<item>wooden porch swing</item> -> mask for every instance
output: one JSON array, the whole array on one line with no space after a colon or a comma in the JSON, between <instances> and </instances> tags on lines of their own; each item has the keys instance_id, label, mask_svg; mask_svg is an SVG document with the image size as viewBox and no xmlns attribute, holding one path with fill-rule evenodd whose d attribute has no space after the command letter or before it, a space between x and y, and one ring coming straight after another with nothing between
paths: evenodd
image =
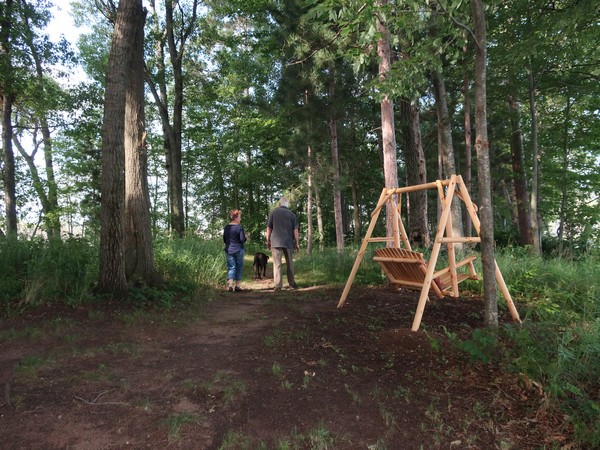
<instances>
[{"instance_id":1,"label":"wooden porch swing","mask_svg":"<svg viewBox=\"0 0 600 450\"><path fill-rule=\"evenodd\" d=\"M373 258L381 267L392 285L421 291L411 330L418 331L430 291L440 299L446 296L459 297L458 284L467 279L479 279L473 263L477 256L468 256L457 263L454 244L480 242L480 223L475 206L472 202L461 175L452 175L449 180L438 180L431 183L392 189L384 188L377 205L371 215L371 221L338 304L338 308L343 307L369 242L393 242L393 246L376 249ZM401 217L402 194L427 189L437 189L442 209L429 262L424 259L422 254L412 250ZM451 213L453 200L455 195L464 202L478 237L461 237L453 235ZM393 223L393 237L371 237L380 213L389 201L392 205ZM497 263L495 261L495 272L496 280L514 321L520 322L519 316ZM436 267L442 244L447 245L448 266L436 271Z\"/></svg>"}]
</instances>

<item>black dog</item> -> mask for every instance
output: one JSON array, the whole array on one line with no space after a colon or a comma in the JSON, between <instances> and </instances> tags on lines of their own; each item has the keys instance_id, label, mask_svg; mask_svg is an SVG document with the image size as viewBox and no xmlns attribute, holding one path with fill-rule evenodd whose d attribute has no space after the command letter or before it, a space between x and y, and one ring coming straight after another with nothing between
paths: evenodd
<instances>
[{"instance_id":1,"label":"black dog","mask_svg":"<svg viewBox=\"0 0 600 450\"><path fill-rule=\"evenodd\" d=\"M261 252L255 253L253 265L255 272L255 278L262 279L261 272L263 277L266 277L266 272L267 262L269 258L267 255Z\"/></svg>"}]
</instances>

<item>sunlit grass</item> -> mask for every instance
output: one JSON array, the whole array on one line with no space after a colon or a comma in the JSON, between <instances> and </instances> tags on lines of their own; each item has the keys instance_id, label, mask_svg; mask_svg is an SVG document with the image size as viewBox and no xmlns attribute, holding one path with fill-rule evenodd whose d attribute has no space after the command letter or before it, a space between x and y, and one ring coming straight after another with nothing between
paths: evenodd
<instances>
[{"instance_id":1,"label":"sunlit grass","mask_svg":"<svg viewBox=\"0 0 600 450\"><path fill-rule=\"evenodd\" d=\"M332 284L337 285L345 284L355 262L358 252L357 248L349 247L342 254L338 254L336 249L330 248L320 251L315 249L310 256L304 250L295 255L295 270L297 274L297 281L303 286L315 286ZM386 279L381 273L377 264L373 262L368 251L362 261L354 282L358 285L382 284Z\"/></svg>"},{"instance_id":2,"label":"sunlit grass","mask_svg":"<svg viewBox=\"0 0 600 450\"><path fill-rule=\"evenodd\" d=\"M186 238L184 239L160 239L155 242L155 258L157 267L160 273L168 280L184 281L192 284L207 285L216 285L223 282L226 271L225 261L223 253L223 244L217 240L203 240L195 238Z\"/></svg>"}]
</instances>

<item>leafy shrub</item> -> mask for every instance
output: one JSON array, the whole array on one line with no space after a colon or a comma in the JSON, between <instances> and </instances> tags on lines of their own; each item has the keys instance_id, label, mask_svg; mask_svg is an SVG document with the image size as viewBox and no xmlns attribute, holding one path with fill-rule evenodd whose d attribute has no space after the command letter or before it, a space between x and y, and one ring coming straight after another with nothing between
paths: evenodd
<instances>
[{"instance_id":1,"label":"leafy shrub","mask_svg":"<svg viewBox=\"0 0 600 450\"><path fill-rule=\"evenodd\" d=\"M577 439L586 446L600 447L600 382L597 375L600 371L600 289L595 281L600 279L600 265L592 255L577 261L537 258L527 255L523 249L506 249L496 256L512 296L520 303L525 319L521 326L509 325L504 328L506 365L510 369L526 375L543 387L552 405L563 410L575 429ZM464 350L481 359L478 349L491 356L493 349L488 350L476 344L481 340L474 339L464 343Z\"/></svg>"},{"instance_id":2,"label":"leafy shrub","mask_svg":"<svg viewBox=\"0 0 600 450\"><path fill-rule=\"evenodd\" d=\"M512 358L509 367L516 372L523 373L543 386L553 405L563 410L572 422L579 440L595 447L600 446L600 424L598 420L600 409L600 383L597 376L600 371L600 318L593 321L571 325L563 329L550 322L527 322L521 327L506 327L506 334L510 339L512 348L510 353Z\"/></svg>"},{"instance_id":3,"label":"leafy shrub","mask_svg":"<svg viewBox=\"0 0 600 450\"><path fill-rule=\"evenodd\" d=\"M498 345L497 336L494 330L474 329L471 339L456 342L454 346L468 354L469 354L471 363L480 362L486 364L490 362L497 351Z\"/></svg>"}]
</instances>

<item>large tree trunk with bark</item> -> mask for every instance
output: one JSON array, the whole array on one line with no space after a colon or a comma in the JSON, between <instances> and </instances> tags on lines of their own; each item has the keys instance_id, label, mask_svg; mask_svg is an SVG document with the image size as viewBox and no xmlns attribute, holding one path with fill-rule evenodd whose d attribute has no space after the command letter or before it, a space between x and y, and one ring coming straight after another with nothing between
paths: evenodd
<instances>
[{"instance_id":1,"label":"large tree trunk with bark","mask_svg":"<svg viewBox=\"0 0 600 450\"><path fill-rule=\"evenodd\" d=\"M402 147L406 169L406 185L411 186L427 183L426 162L421 138L419 112L417 105L412 103L409 99L405 98L399 100L401 123ZM409 239L411 243L418 247L430 247L431 240L427 217L427 189L409 193L407 202Z\"/></svg>"},{"instance_id":2,"label":"large tree trunk with bark","mask_svg":"<svg viewBox=\"0 0 600 450\"><path fill-rule=\"evenodd\" d=\"M147 150L145 141L144 78L143 70L144 58L143 54L145 11L135 17L138 23L135 24L136 35L134 40L133 57L129 73L129 85L126 98L125 121L125 264L126 276L129 284L156 286L160 284L159 276L154 263L150 210L150 202L147 175Z\"/></svg>"},{"instance_id":3,"label":"large tree trunk with bark","mask_svg":"<svg viewBox=\"0 0 600 450\"><path fill-rule=\"evenodd\" d=\"M475 145L478 161L479 203L481 248L484 295L484 322L487 327L498 327L498 315L497 292L495 272L494 233L493 211L491 198L491 182L488 133L487 128L487 106L486 77L487 59L486 24L483 0L471 0L474 27L476 60L475 67L475 128L476 134Z\"/></svg>"},{"instance_id":4,"label":"large tree trunk with bark","mask_svg":"<svg viewBox=\"0 0 600 450\"><path fill-rule=\"evenodd\" d=\"M12 140L13 131L12 122L12 109L15 98L15 94L13 90L13 80L11 39L13 6L13 0L6 0L0 7L0 62L4 69L1 75L0 90L2 105L2 132L3 162L2 175L4 188L6 223L6 236L17 236L16 184L15 173L15 161Z\"/></svg>"},{"instance_id":5,"label":"large tree trunk with bark","mask_svg":"<svg viewBox=\"0 0 600 450\"><path fill-rule=\"evenodd\" d=\"M185 229L184 207L183 202L182 165L182 143L183 99L183 74L182 70L183 58L184 41L180 43L180 48L177 47L173 22L173 12L174 2L170 1L165 1L167 40L171 63L173 71L174 85L173 93L174 97L173 108L173 133L168 150L171 157L170 176L171 182L170 186L171 190L171 224L172 228L179 236L183 236Z\"/></svg>"},{"instance_id":6,"label":"large tree trunk with bark","mask_svg":"<svg viewBox=\"0 0 600 450\"><path fill-rule=\"evenodd\" d=\"M126 101L129 83L129 76L132 68L134 44L137 34L136 26L140 23L139 15L144 14L141 0L121 0L118 7L109 58L106 84L103 125L102 166L101 226L100 241L100 274L97 288L99 292L112 294L115 298L124 298L128 292L125 268L124 204L125 194L125 159L124 142Z\"/></svg>"},{"instance_id":7,"label":"large tree trunk with bark","mask_svg":"<svg viewBox=\"0 0 600 450\"><path fill-rule=\"evenodd\" d=\"M393 100L385 93L380 103L381 111L381 131L383 150L383 159L384 183L386 188L398 188L397 163L397 148L395 134L394 111ZM376 23L377 30L381 37L378 41L377 49L379 60L379 81L384 84L391 69L391 53L389 31L385 19L383 9L388 4L388 0L378 0L376 4L378 8ZM386 232L387 236L393 236L393 208L396 207L389 202L386 206Z\"/></svg>"},{"instance_id":8,"label":"large tree trunk with bark","mask_svg":"<svg viewBox=\"0 0 600 450\"><path fill-rule=\"evenodd\" d=\"M451 124L444 79L440 70L433 70L432 76L435 100L436 100L436 109L438 130L439 154L442 164L442 176L447 179L452 175L457 173L451 129ZM462 212L461 201L456 197L453 201L451 214L452 228L454 236L464 236L464 232L462 222ZM461 244L455 244L457 247Z\"/></svg>"},{"instance_id":9,"label":"large tree trunk with bark","mask_svg":"<svg viewBox=\"0 0 600 450\"><path fill-rule=\"evenodd\" d=\"M2 141L4 153L2 173L4 189L6 230L6 234L10 236L17 236L17 226L16 193L15 162L14 151L12 145L12 137L13 133L12 120L12 108L15 96L11 93L5 92L2 97Z\"/></svg>"}]
</instances>

